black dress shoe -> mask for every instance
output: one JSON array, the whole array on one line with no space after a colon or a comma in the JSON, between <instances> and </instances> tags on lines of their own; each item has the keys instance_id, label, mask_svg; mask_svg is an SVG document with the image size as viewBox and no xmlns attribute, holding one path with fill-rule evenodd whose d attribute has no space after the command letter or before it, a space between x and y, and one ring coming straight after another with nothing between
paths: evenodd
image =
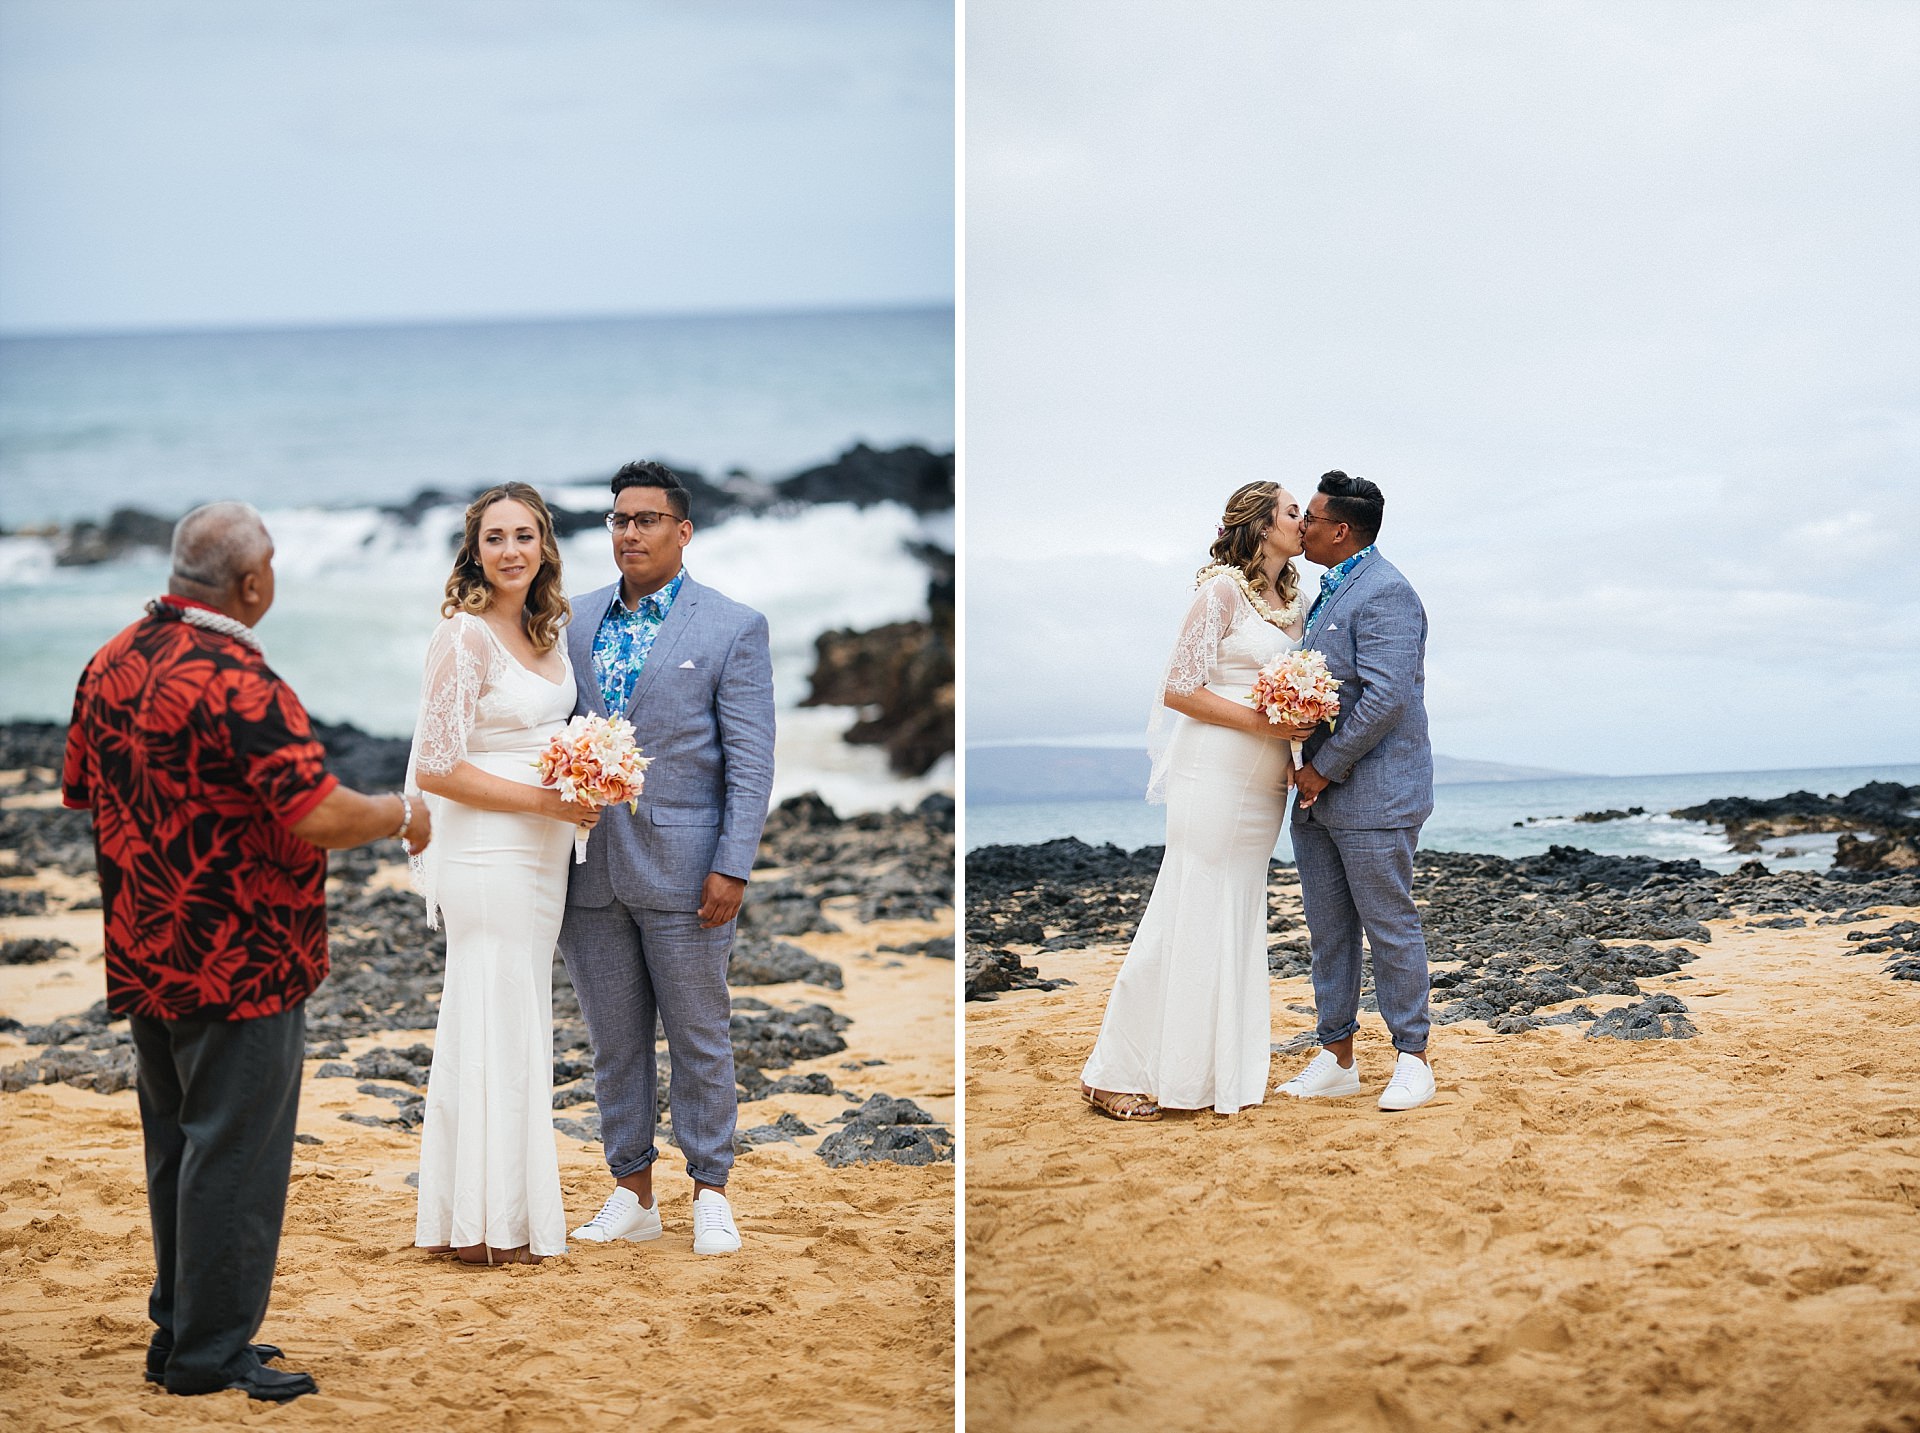
<instances>
[{"instance_id":1,"label":"black dress shoe","mask_svg":"<svg viewBox=\"0 0 1920 1433\"><path fill-rule=\"evenodd\" d=\"M144 1377L147 1382L159 1384L164 1382L165 1365L172 1348L156 1349L150 1345L148 1352ZM248 1345L250 1351L263 1363L284 1358L283 1350L277 1346L263 1343Z\"/></svg>"},{"instance_id":2,"label":"black dress shoe","mask_svg":"<svg viewBox=\"0 0 1920 1433\"><path fill-rule=\"evenodd\" d=\"M287 1372L260 1366L228 1382L207 1388L188 1390L170 1390L171 1392L195 1395L236 1389L245 1392L250 1399L273 1402L285 1402L306 1394L317 1392L317 1385L311 1376L304 1372Z\"/></svg>"}]
</instances>

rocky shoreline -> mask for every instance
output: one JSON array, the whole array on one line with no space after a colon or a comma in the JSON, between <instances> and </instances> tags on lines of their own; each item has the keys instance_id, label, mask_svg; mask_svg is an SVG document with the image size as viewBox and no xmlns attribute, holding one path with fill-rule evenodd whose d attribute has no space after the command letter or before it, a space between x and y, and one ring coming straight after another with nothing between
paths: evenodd
<instances>
[{"instance_id":1,"label":"rocky shoreline","mask_svg":"<svg viewBox=\"0 0 1920 1433\"><path fill-rule=\"evenodd\" d=\"M1712 937L1704 921L1725 918L1778 929L1812 924L1849 926L1850 953L1881 956L1883 973L1893 980L1920 980L1920 923L1905 920L1875 931L1883 909L1920 906L1920 870L1771 871L1755 860L1726 875L1692 862L1609 856L1558 844L1542 854L1513 860L1489 855L1420 851L1414 882L1432 958L1434 1021L1485 1020L1496 1033L1514 1034L1545 1023L1586 1023L1592 1035L1682 1037L1693 1032L1683 1003L1666 992L1649 994L1640 981L1679 974ZM1052 987L1039 960L1046 952L1130 941L1165 849L1154 845L1130 852L1068 838L1036 845L983 847L967 854L966 993L969 1000L992 999L1009 990ZM1270 867L1268 963L1275 978L1305 975L1310 959L1293 867L1277 860ZM1603 1019L1583 1004L1551 1017L1537 1011L1598 995L1636 996L1641 1003ZM1879 797L1867 788L1848 818Z\"/></svg>"},{"instance_id":2,"label":"rocky shoreline","mask_svg":"<svg viewBox=\"0 0 1920 1433\"><path fill-rule=\"evenodd\" d=\"M742 915L728 981L736 990L799 981L829 992L842 986L842 970L787 938L875 920L934 921L953 905L953 801L932 795L913 810L841 817L815 795L792 798L771 812ZM419 898L380 878L391 854L362 847L331 855L329 886L330 976L307 1001L308 1057L325 1061L315 1076L347 1078L395 1103L392 1116L354 1119L416 1130L431 1051L425 1045L377 1046L347 1062L348 1041L376 1033L432 1029L445 947L443 934L427 929ZM846 1089L825 1074L777 1075L797 1063L844 1052L849 1018L817 1000L778 1005L737 992L730 1024L742 1106L782 1093L837 1094L851 1107L817 1151L828 1162L925 1164L953 1159L953 1136L916 1105L872 1089L873 1074L854 1074L862 1089ZM69 1017L30 1027L0 1015L0 1027L41 1052L0 1071L0 1093L57 1081L110 1094L133 1084L133 1054L125 1021L112 1019L102 1001ZM55 806L9 804L0 810L0 875L15 877L46 871L90 878L94 869L90 816ZM564 1132L597 1141L590 1045L565 966L555 959L554 1102ZM392 787L404 769L407 744L331 725L320 729L332 771L356 788ZM65 728L55 723L0 724L0 769L23 773L11 793L43 792L55 786ZM67 905L42 890L0 887L8 915L97 906L97 895ZM60 956L59 942L7 941L0 960L23 963ZM886 950L905 958L952 959L952 941L944 938ZM750 1127L743 1107L741 1149L797 1133L781 1124ZM659 1107L667 1140L671 1071L663 1047L659 1056Z\"/></svg>"},{"instance_id":3,"label":"rocky shoreline","mask_svg":"<svg viewBox=\"0 0 1920 1433\"><path fill-rule=\"evenodd\" d=\"M856 706L863 714L843 738L851 744L883 746L895 774L920 777L953 751L955 723L954 553L922 541L910 549L928 571L927 616L865 631L843 630L823 634L816 640L816 664L804 705ZM823 503L850 503L862 508L891 501L923 516L955 509L954 456L915 445L876 451L862 442L830 462L770 483L736 470L714 480L690 468L672 467L691 494L700 525L713 527L738 517L779 514ZM176 518L131 507L116 510L104 520L22 529L13 535L42 537L52 544L55 566L90 566L143 552L165 553ZM396 522L415 529L435 509L462 508L485 487L464 491L425 489L404 502L379 509ZM556 529L562 537L599 528L603 510L553 509ZM353 746L352 727L330 728L330 748ZM398 770L387 763L375 784L396 785L404 768L404 748ZM603 486L602 477L580 481Z\"/></svg>"},{"instance_id":4,"label":"rocky shoreline","mask_svg":"<svg viewBox=\"0 0 1920 1433\"><path fill-rule=\"evenodd\" d=\"M1777 798L1722 797L1665 813L1673 818L1721 825L1733 852L1752 855L1763 850L1763 842L1797 835L1838 833L1834 859L1836 867L1860 871L1909 871L1920 867L1920 787L1891 782L1871 782L1843 795L1796 791ZM1568 819L1582 824L1599 824L1648 815L1644 807L1583 812ZM1535 825L1541 818L1532 817L1515 825Z\"/></svg>"},{"instance_id":5,"label":"rocky shoreline","mask_svg":"<svg viewBox=\"0 0 1920 1433\"><path fill-rule=\"evenodd\" d=\"M894 501L921 515L952 510L955 504L953 453L935 453L917 444L879 451L860 442L828 463L770 482L736 469L715 480L692 468L667 464L691 494L696 518L702 526L714 526L739 516L772 513L823 503L850 502L860 507ZM56 566L89 566L145 551L166 552L176 517L123 506L102 519L0 530L0 534L48 538L53 543ZM463 490L423 489L404 502L379 508L406 526L416 526L428 512L445 507L462 508L489 485ZM601 512L555 508L556 529L562 537L600 527ZM605 486L608 473L559 480L567 485Z\"/></svg>"}]
</instances>

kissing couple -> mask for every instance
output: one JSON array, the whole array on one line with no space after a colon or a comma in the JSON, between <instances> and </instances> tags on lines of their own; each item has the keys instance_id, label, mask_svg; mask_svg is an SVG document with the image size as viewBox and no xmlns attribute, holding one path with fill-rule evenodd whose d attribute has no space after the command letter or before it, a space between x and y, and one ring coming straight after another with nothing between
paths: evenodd
<instances>
[{"instance_id":1,"label":"kissing couple","mask_svg":"<svg viewBox=\"0 0 1920 1433\"><path fill-rule=\"evenodd\" d=\"M1264 1101L1271 1049L1266 897L1268 865L1292 796L1291 834L1309 930L1319 1053L1276 1092L1297 1098L1350 1097L1364 1088L1354 1051L1362 984L1362 936L1371 954L1377 1000L1398 1058L1377 1103L1387 1112L1417 1108L1437 1092L1428 1056L1429 981L1425 941L1410 887L1418 833L1432 809L1432 762L1423 694L1427 616L1412 586L1375 546L1386 503L1377 485L1336 470L1323 475L1307 508L1271 481L1246 484L1232 493L1165 673L1149 743L1153 760L1147 798L1167 804L1166 852L1152 894L1110 995L1098 1040L1080 1075L1082 1096L1097 1112L1118 1120L1157 1121L1165 1109L1234 1112ZM1262 666L1301 648L1319 652L1340 685L1338 718L1313 728L1271 723L1249 696ZM1301 555L1326 570L1309 609L1292 559ZM1304 742L1301 766L1294 769L1292 742Z\"/></svg>"},{"instance_id":2,"label":"kissing couple","mask_svg":"<svg viewBox=\"0 0 1920 1433\"><path fill-rule=\"evenodd\" d=\"M415 1244L471 1264L528 1263L566 1252L566 1231L552 1121L552 959L558 944L589 1031L604 1152L615 1185L597 1213L572 1232L582 1242L653 1241L666 1232L654 1193L657 1020L669 1045L671 1124L693 1182L693 1252L720 1255L741 1247L727 1193L737 1108L726 975L737 917L768 809L773 773L774 716L768 626L763 616L689 577L682 556L693 534L689 492L663 464L637 461L614 475L608 525L619 580L568 603L551 514L534 488L514 482L488 490L471 504L429 651L407 781L426 793L437 839L412 861L431 922L445 920L446 966L422 1131ZM580 807L537 783L536 760L575 714L627 718L651 764L638 809ZM592 831L576 864L574 833Z\"/></svg>"}]
</instances>

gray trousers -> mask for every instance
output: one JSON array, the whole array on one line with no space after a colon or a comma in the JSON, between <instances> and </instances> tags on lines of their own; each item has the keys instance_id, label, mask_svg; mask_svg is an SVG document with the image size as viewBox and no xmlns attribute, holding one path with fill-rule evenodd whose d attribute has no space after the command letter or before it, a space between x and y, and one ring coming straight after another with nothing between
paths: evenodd
<instances>
[{"instance_id":1,"label":"gray trousers","mask_svg":"<svg viewBox=\"0 0 1920 1433\"><path fill-rule=\"evenodd\" d=\"M1411 891L1412 868L1419 828L1343 829L1320 825L1310 814L1290 826L1309 934L1319 1041L1324 1045L1355 1034L1362 981L1362 935L1372 954L1376 999L1396 1050L1415 1054L1426 1049L1429 1033L1429 974L1424 936Z\"/></svg>"},{"instance_id":2,"label":"gray trousers","mask_svg":"<svg viewBox=\"0 0 1920 1433\"><path fill-rule=\"evenodd\" d=\"M259 1365L247 1347L266 1316L288 1188L305 1040L304 1005L274 1016L230 1021L210 1019L165 1020L135 1015L129 1020L136 1054L156 1275L149 1302L154 1352L166 1351L164 1386L179 1394L219 1389Z\"/></svg>"},{"instance_id":3,"label":"gray trousers","mask_svg":"<svg viewBox=\"0 0 1920 1433\"><path fill-rule=\"evenodd\" d=\"M616 1180L648 1167L659 1158L656 1135L657 1079L655 1055L656 1016L666 1036L670 1066L669 1106L674 1135L695 1181L724 1188L732 1165L737 1103L726 973L736 925L703 930L696 912L630 908L616 901L604 907L568 906L558 943L585 1018L593 1048L596 1092L605 1157Z\"/></svg>"}]
</instances>

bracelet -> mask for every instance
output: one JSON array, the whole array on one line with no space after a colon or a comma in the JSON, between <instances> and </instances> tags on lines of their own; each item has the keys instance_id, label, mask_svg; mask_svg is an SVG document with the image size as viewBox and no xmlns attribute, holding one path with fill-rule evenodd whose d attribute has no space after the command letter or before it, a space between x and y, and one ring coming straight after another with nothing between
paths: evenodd
<instances>
[{"instance_id":1,"label":"bracelet","mask_svg":"<svg viewBox=\"0 0 1920 1433\"><path fill-rule=\"evenodd\" d=\"M405 840L413 819L413 810L411 801L406 793L403 791L394 793L402 804L402 819L398 828L391 838Z\"/></svg>"}]
</instances>

